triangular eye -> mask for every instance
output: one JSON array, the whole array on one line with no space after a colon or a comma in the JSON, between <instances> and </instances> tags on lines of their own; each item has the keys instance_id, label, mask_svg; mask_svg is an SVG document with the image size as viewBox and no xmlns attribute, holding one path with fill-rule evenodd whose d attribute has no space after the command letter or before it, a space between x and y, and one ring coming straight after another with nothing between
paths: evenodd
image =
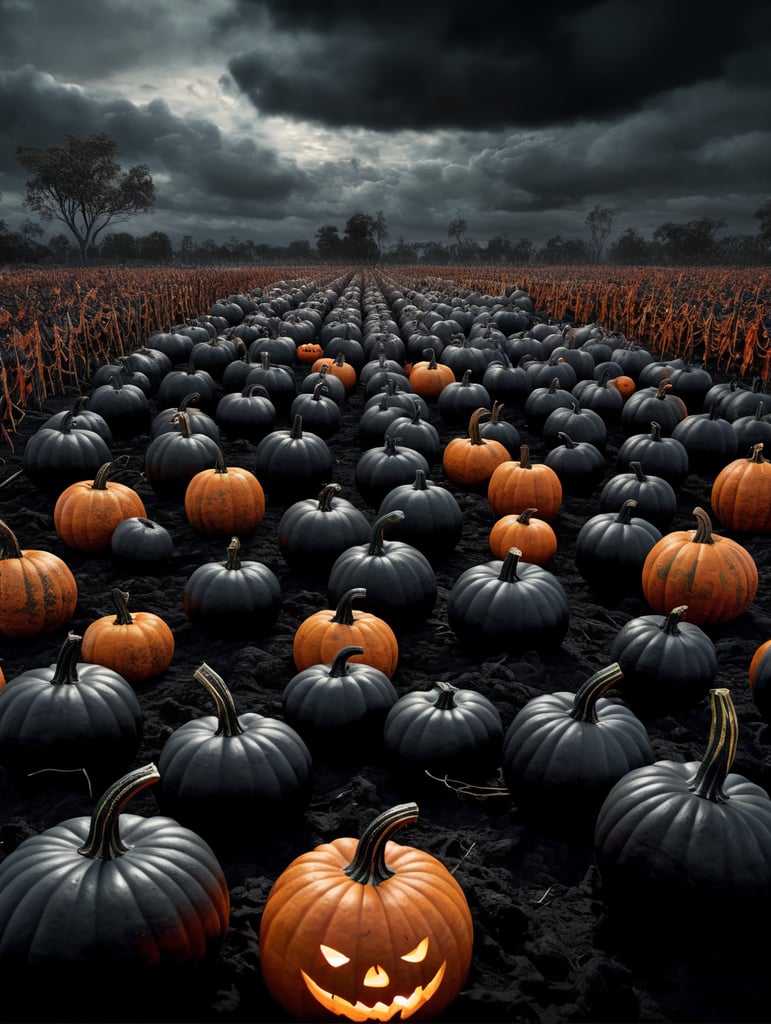
<instances>
[{"instance_id":1,"label":"triangular eye","mask_svg":"<svg viewBox=\"0 0 771 1024\"><path fill-rule=\"evenodd\" d=\"M330 966L335 967L340 967L350 962L350 958L331 947L321 944L320 949L322 955Z\"/></svg>"},{"instance_id":2,"label":"triangular eye","mask_svg":"<svg viewBox=\"0 0 771 1024\"><path fill-rule=\"evenodd\" d=\"M423 962L427 954L429 943L428 937L424 937L418 945L411 951L401 957L402 960L413 963Z\"/></svg>"}]
</instances>

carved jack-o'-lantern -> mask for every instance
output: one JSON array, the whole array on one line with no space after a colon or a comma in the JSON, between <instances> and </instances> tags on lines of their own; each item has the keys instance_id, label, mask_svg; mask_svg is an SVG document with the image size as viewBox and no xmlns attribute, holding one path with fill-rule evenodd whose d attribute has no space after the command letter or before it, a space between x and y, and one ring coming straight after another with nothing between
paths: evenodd
<instances>
[{"instance_id":1,"label":"carved jack-o'-lantern","mask_svg":"<svg viewBox=\"0 0 771 1024\"><path fill-rule=\"evenodd\" d=\"M473 927L469 906L460 885L440 861L428 853L390 841L390 836L400 827L417 819L418 805L408 802L384 812L371 823L360 839L338 838L296 858L277 879L265 904L260 931L260 961L264 980L273 997L296 1019L305 1021L344 1018L356 1021L435 1018L458 994L467 976L472 957Z\"/></svg>"}]
</instances>

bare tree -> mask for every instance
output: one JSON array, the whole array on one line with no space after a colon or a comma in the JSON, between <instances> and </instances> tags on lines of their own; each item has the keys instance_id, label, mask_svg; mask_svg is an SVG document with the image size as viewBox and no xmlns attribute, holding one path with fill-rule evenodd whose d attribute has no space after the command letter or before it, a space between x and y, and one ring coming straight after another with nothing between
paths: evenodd
<instances>
[{"instance_id":1,"label":"bare tree","mask_svg":"<svg viewBox=\"0 0 771 1024\"><path fill-rule=\"evenodd\" d=\"M154 185L146 165L137 165L123 173L113 158L117 145L105 133L95 133L83 139L67 135L65 146L56 146L45 150L32 146L16 146L16 158L33 176L27 181L25 204L47 221L61 220L74 236L80 249L81 259L85 264L90 247L96 245L101 232L111 223L126 220L132 215L149 210L154 202Z\"/></svg>"},{"instance_id":2,"label":"bare tree","mask_svg":"<svg viewBox=\"0 0 771 1024\"><path fill-rule=\"evenodd\" d=\"M448 223L447 234L449 238L454 238L459 249L463 247L463 236L467 230L467 223L465 219L461 217L457 217Z\"/></svg>"},{"instance_id":3,"label":"bare tree","mask_svg":"<svg viewBox=\"0 0 771 1024\"><path fill-rule=\"evenodd\" d=\"M585 224L589 227L590 235L590 242L589 246L593 263L600 263L605 245L612 231L615 218L617 212L614 208L601 207L598 203L589 213L585 219Z\"/></svg>"}]
</instances>

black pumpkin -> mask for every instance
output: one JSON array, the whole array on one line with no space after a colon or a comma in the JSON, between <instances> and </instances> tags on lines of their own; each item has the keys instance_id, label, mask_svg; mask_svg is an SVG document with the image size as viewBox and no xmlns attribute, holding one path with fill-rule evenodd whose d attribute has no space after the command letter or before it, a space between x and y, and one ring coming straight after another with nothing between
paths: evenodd
<instances>
[{"instance_id":1,"label":"black pumpkin","mask_svg":"<svg viewBox=\"0 0 771 1024\"><path fill-rule=\"evenodd\" d=\"M677 496L674 489L668 480L651 474L646 474L638 461L632 461L627 472L614 473L606 482L600 491L598 498L601 513L619 511L627 500L632 499L637 503L634 510L636 515L647 520L663 532L669 528L677 510Z\"/></svg>"},{"instance_id":2,"label":"black pumpkin","mask_svg":"<svg viewBox=\"0 0 771 1024\"><path fill-rule=\"evenodd\" d=\"M689 706L706 697L714 684L719 667L715 645L709 636L697 624L681 621L688 607L684 605L672 609L667 615L649 614L631 618L618 632L612 642L609 656L621 666L623 678L619 686L622 695L636 710L673 712Z\"/></svg>"},{"instance_id":3,"label":"black pumpkin","mask_svg":"<svg viewBox=\"0 0 771 1024\"><path fill-rule=\"evenodd\" d=\"M303 737L315 759L317 755L336 762L349 762L371 756L381 745L384 720L399 696L388 675L367 663L350 661L351 656L365 652L363 646L342 646L329 664L314 664L296 673L285 686L282 696L283 719Z\"/></svg>"},{"instance_id":4,"label":"black pumpkin","mask_svg":"<svg viewBox=\"0 0 771 1024\"><path fill-rule=\"evenodd\" d=\"M195 434L200 433L205 434L218 443L220 442L220 432L217 420L208 413L197 407L200 396L196 391L182 398L176 408L169 408L163 409L154 416L151 422L149 431L151 440L156 438L159 434L178 432L179 427L174 418L180 413L186 413L188 420L188 426L191 433Z\"/></svg>"},{"instance_id":5,"label":"black pumpkin","mask_svg":"<svg viewBox=\"0 0 771 1024\"><path fill-rule=\"evenodd\" d=\"M188 396L196 394L198 405L202 411L213 417L216 412L219 395L217 383L208 371L196 368L191 363L184 367L176 368L165 375L159 387L156 397L158 405L162 408L175 408Z\"/></svg>"},{"instance_id":6,"label":"black pumpkin","mask_svg":"<svg viewBox=\"0 0 771 1024\"><path fill-rule=\"evenodd\" d=\"M557 577L541 566L521 561L521 550L511 547L504 560L496 559L473 566L463 571L451 587L447 601L447 620L461 646L484 655L500 651L520 653L526 650L539 650L559 647L566 634L569 623L569 608L566 594Z\"/></svg>"},{"instance_id":7,"label":"black pumpkin","mask_svg":"<svg viewBox=\"0 0 771 1024\"><path fill-rule=\"evenodd\" d=\"M215 416L216 424L226 439L230 440L243 439L257 444L267 434L275 428L277 419L277 411L266 390L261 384L245 385L242 390L226 393L219 400Z\"/></svg>"},{"instance_id":8,"label":"black pumpkin","mask_svg":"<svg viewBox=\"0 0 771 1024\"><path fill-rule=\"evenodd\" d=\"M716 930L734 926L735 922L766 914L771 907L771 801L764 787L731 770L737 749L738 721L729 689L717 688L710 691L711 725L702 761L660 760L629 772L613 786L599 810L594 835L594 851L604 899L614 908L657 927L688 921L697 934L703 927L713 940Z\"/></svg>"},{"instance_id":9,"label":"black pumpkin","mask_svg":"<svg viewBox=\"0 0 771 1024\"><path fill-rule=\"evenodd\" d=\"M264 815L270 819L272 827L291 825L301 814L307 803L312 785L312 759L309 749L298 733L285 722L254 711L239 713L232 694L222 677L204 662L193 674L212 697L216 713L185 722L168 736L158 758L160 785L153 791L160 810L203 836L214 845L230 848L254 843L254 831L244 824L244 813L256 819Z\"/></svg>"},{"instance_id":10,"label":"black pumpkin","mask_svg":"<svg viewBox=\"0 0 771 1024\"><path fill-rule=\"evenodd\" d=\"M225 562L206 562L196 568L186 581L183 594L184 613L195 624L215 635L233 636L264 635L270 631L279 616L282 605L282 594L279 580L268 566L259 561L240 559L240 541L234 536L227 548Z\"/></svg>"},{"instance_id":11,"label":"black pumpkin","mask_svg":"<svg viewBox=\"0 0 771 1024\"><path fill-rule=\"evenodd\" d=\"M278 500L290 502L317 494L323 486L331 481L334 469L334 460L331 450L324 439L310 431L304 431L302 415L295 415L291 427L274 429L265 435L258 443L255 450L255 474L269 495Z\"/></svg>"},{"instance_id":12,"label":"black pumpkin","mask_svg":"<svg viewBox=\"0 0 771 1024\"><path fill-rule=\"evenodd\" d=\"M72 817L25 839L0 865L0 964L24 990L25 1012L40 1020L84 1020L83 994L95 976L111 990L121 990L121 1012L138 1021L149 1004L166 1014L193 1013L223 943L230 921L230 891L220 862L209 845L194 832L167 817L124 813L126 804L149 785L159 782L159 769L151 762L111 782L88 815Z\"/></svg>"},{"instance_id":13,"label":"black pumpkin","mask_svg":"<svg viewBox=\"0 0 771 1024\"><path fill-rule=\"evenodd\" d=\"M658 423L663 437L670 436L676 424L688 415L688 409L684 401L672 392L672 385L665 377L657 386L639 387L624 403L620 419L620 427L626 438L645 431L652 422Z\"/></svg>"},{"instance_id":14,"label":"black pumpkin","mask_svg":"<svg viewBox=\"0 0 771 1024\"><path fill-rule=\"evenodd\" d=\"M648 520L635 515L636 499L627 499L618 512L602 512L588 518L581 527L576 538L574 552L575 564L583 578L599 593L607 596L631 594L636 595L642 591L642 567L649 552L656 542L662 538L662 532Z\"/></svg>"},{"instance_id":15,"label":"black pumpkin","mask_svg":"<svg viewBox=\"0 0 771 1024\"><path fill-rule=\"evenodd\" d=\"M475 380L471 369L466 369L459 379L446 385L440 393L436 401L436 408L443 423L449 427L465 426L473 412L480 407L491 408L492 400L487 390L481 382L483 369ZM440 357L440 361L444 362L445 349Z\"/></svg>"},{"instance_id":16,"label":"black pumpkin","mask_svg":"<svg viewBox=\"0 0 771 1024\"><path fill-rule=\"evenodd\" d=\"M370 523L361 511L348 500L340 496L341 485L334 483L323 487L317 498L303 498L289 506L282 515L277 528L277 543L282 556L289 567L299 573L326 579L337 557L352 546L365 543L370 535Z\"/></svg>"},{"instance_id":17,"label":"black pumpkin","mask_svg":"<svg viewBox=\"0 0 771 1024\"><path fill-rule=\"evenodd\" d=\"M56 664L27 670L14 677L0 692L0 763L13 774L23 778L34 773L84 772L90 781L101 787L129 768L139 749L143 732L143 714L134 690L124 677L104 666L79 661L82 636L70 632L59 649Z\"/></svg>"},{"instance_id":18,"label":"black pumpkin","mask_svg":"<svg viewBox=\"0 0 771 1024\"><path fill-rule=\"evenodd\" d=\"M564 493L568 495L588 495L593 493L602 481L607 471L607 462L602 452L595 444L585 440L577 441L566 431L559 431L557 437L558 443L548 450L543 463L553 469L559 478Z\"/></svg>"},{"instance_id":19,"label":"black pumpkin","mask_svg":"<svg viewBox=\"0 0 771 1024\"><path fill-rule=\"evenodd\" d=\"M415 449L400 445L400 437L393 436L385 432L383 448L371 448L364 451L358 459L354 468L354 483L361 496L373 509L377 509L384 498L393 488L401 484L413 482L417 469L422 469L427 476L430 474L430 466L425 456Z\"/></svg>"},{"instance_id":20,"label":"black pumpkin","mask_svg":"<svg viewBox=\"0 0 771 1024\"><path fill-rule=\"evenodd\" d=\"M680 442L688 453L689 471L714 474L736 456L739 446L739 438L733 424L712 410L708 411L691 412L674 427L670 436Z\"/></svg>"},{"instance_id":21,"label":"black pumpkin","mask_svg":"<svg viewBox=\"0 0 771 1024\"><path fill-rule=\"evenodd\" d=\"M400 509L404 514L404 518L390 526L390 534L392 538L412 545L421 551L431 560L448 555L459 543L463 530L463 513L455 495L444 486L427 478L425 472L419 468L412 483L400 484L387 493L381 502L378 511L378 517Z\"/></svg>"},{"instance_id":22,"label":"black pumpkin","mask_svg":"<svg viewBox=\"0 0 771 1024\"><path fill-rule=\"evenodd\" d=\"M438 583L431 564L423 553L411 545L400 541L384 541L384 531L390 524L401 522L405 514L400 510L394 510L377 518L372 525L369 542L352 546L338 556L331 568L327 584L329 606L336 606L344 594L352 588L364 588L368 594L361 604L362 609L382 618L397 632L422 625L433 610L438 594Z\"/></svg>"},{"instance_id":23,"label":"black pumpkin","mask_svg":"<svg viewBox=\"0 0 771 1024\"><path fill-rule=\"evenodd\" d=\"M586 442L592 444L603 453L607 439L607 426L601 416L595 411L583 407L573 398L570 404L553 409L544 422L541 432L543 442L547 449L554 447L561 443L560 434L568 434L575 442Z\"/></svg>"},{"instance_id":24,"label":"black pumpkin","mask_svg":"<svg viewBox=\"0 0 771 1024\"><path fill-rule=\"evenodd\" d=\"M427 775L454 781L479 783L492 777L500 766L503 736L503 726L499 711L493 702L481 692L439 681L428 690L416 690L403 694L389 711L383 729L383 742L389 766L393 772L414 786L425 780Z\"/></svg>"},{"instance_id":25,"label":"black pumpkin","mask_svg":"<svg viewBox=\"0 0 771 1024\"><path fill-rule=\"evenodd\" d=\"M300 414L305 428L315 434L325 439L333 436L340 428L342 420L341 407L330 394L330 389L325 381L319 381L311 392L298 393L292 402L289 413L291 419Z\"/></svg>"},{"instance_id":26,"label":"black pumpkin","mask_svg":"<svg viewBox=\"0 0 771 1024\"><path fill-rule=\"evenodd\" d=\"M118 524L112 534L110 544L112 556L125 568L131 567L132 571L142 571L157 570L169 562L172 556L174 544L172 536L164 526L146 517L128 517Z\"/></svg>"},{"instance_id":27,"label":"black pumpkin","mask_svg":"<svg viewBox=\"0 0 771 1024\"><path fill-rule=\"evenodd\" d=\"M280 416L287 413L297 393L294 371L287 365L272 362L268 352L262 351L260 355L260 362L251 369L245 380L244 385L260 384L265 387Z\"/></svg>"},{"instance_id":28,"label":"black pumpkin","mask_svg":"<svg viewBox=\"0 0 771 1024\"><path fill-rule=\"evenodd\" d=\"M590 676L575 693L563 691L536 696L527 701L514 718L505 735L502 756L503 778L517 806L529 818L548 831L566 831L591 835L598 810L613 785L632 769L651 764L655 757L649 736L643 724L626 705L603 695L623 678L619 663L611 663Z\"/></svg>"},{"instance_id":29,"label":"black pumpkin","mask_svg":"<svg viewBox=\"0 0 771 1024\"><path fill-rule=\"evenodd\" d=\"M66 487L81 480L94 478L101 465L112 460L111 448L100 434L86 428L73 428L74 414L69 410L58 423L52 426L42 426L33 433L24 447L21 464L23 471L33 484L46 494L58 496Z\"/></svg>"},{"instance_id":30,"label":"black pumpkin","mask_svg":"<svg viewBox=\"0 0 771 1024\"><path fill-rule=\"evenodd\" d=\"M523 409L523 414L527 428L533 434L540 436L548 416L557 408L572 408L575 401L574 397L569 389L562 386L557 377L553 378L548 386L537 386L532 388L525 401Z\"/></svg>"},{"instance_id":31,"label":"black pumpkin","mask_svg":"<svg viewBox=\"0 0 771 1024\"><path fill-rule=\"evenodd\" d=\"M689 474L689 460L687 451L682 442L671 436L663 436L660 424L656 421L650 421L650 433L637 433L626 438L619 447L616 457L616 471L628 471L633 461L638 462L645 473L663 478L669 482L677 494Z\"/></svg>"},{"instance_id":32,"label":"black pumpkin","mask_svg":"<svg viewBox=\"0 0 771 1024\"><path fill-rule=\"evenodd\" d=\"M176 430L161 433L152 440L145 450L145 476L156 496L163 500L182 502L189 482L197 473L215 466L220 455L219 445L208 434L191 432L189 417L185 411L172 417Z\"/></svg>"},{"instance_id":33,"label":"black pumpkin","mask_svg":"<svg viewBox=\"0 0 771 1024\"><path fill-rule=\"evenodd\" d=\"M441 440L437 428L427 419L423 418L420 408L416 403L414 411L411 415L402 415L391 421L386 428L383 438L383 444L389 438L401 446L413 449L421 453L429 464L437 462L441 452Z\"/></svg>"},{"instance_id":34,"label":"black pumpkin","mask_svg":"<svg viewBox=\"0 0 771 1024\"><path fill-rule=\"evenodd\" d=\"M108 423L114 438L124 440L136 437L149 431L152 415L152 411L148 395L136 384L124 383L120 376L111 374L108 383L97 386L89 395L89 407L91 411L100 414Z\"/></svg>"}]
</instances>

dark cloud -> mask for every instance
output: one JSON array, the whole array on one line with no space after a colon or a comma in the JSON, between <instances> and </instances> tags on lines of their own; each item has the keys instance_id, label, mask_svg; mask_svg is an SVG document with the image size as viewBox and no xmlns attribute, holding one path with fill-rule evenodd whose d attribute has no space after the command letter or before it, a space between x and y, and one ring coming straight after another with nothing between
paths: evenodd
<instances>
[{"instance_id":1,"label":"dark cloud","mask_svg":"<svg viewBox=\"0 0 771 1024\"><path fill-rule=\"evenodd\" d=\"M332 126L358 126L376 130L462 128L473 130L554 125L582 119L603 119L638 110L646 101L676 87L718 79L733 68L742 78L747 74L738 55L751 52L760 28L768 28L767 4L742 0L721 11L718 23L710 14L714 5L685 5L667 0L545 3L531 6L454 0L434 5L376 3L363 5L353 0L333 0L325 5L297 0L237 0L229 18L244 20L243 51L228 64L235 82L262 113L292 116ZM260 32L249 46L248 20L269 18L270 32Z\"/></svg>"}]
</instances>

